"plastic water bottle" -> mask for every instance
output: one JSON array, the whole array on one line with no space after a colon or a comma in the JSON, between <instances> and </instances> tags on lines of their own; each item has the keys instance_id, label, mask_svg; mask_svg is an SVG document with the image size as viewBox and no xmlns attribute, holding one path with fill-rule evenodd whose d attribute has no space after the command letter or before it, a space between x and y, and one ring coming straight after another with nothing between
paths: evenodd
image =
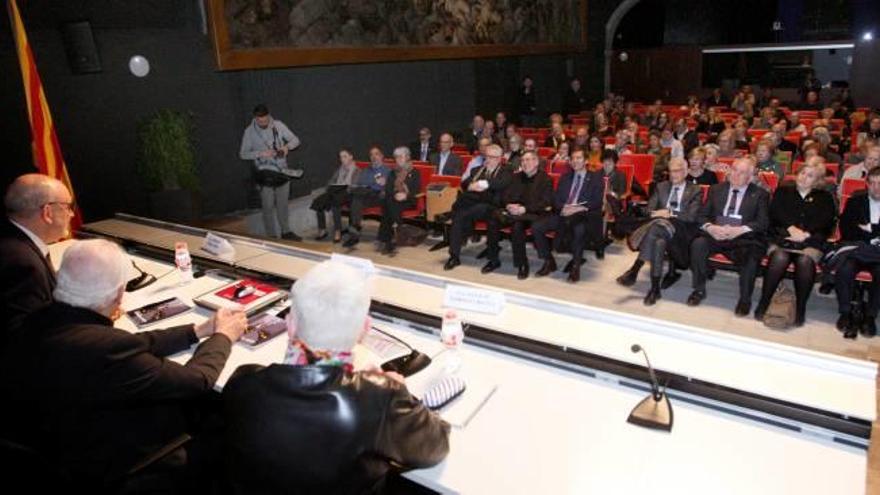
<instances>
[{"instance_id":1,"label":"plastic water bottle","mask_svg":"<svg viewBox=\"0 0 880 495\"><path fill-rule=\"evenodd\" d=\"M446 348L445 356L444 371L448 374L454 374L460 370L462 363L462 359L460 350L463 343L464 336L463 327L460 319L454 310L449 310L443 315L440 336L442 342Z\"/></svg>"},{"instance_id":2,"label":"plastic water bottle","mask_svg":"<svg viewBox=\"0 0 880 495\"><path fill-rule=\"evenodd\" d=\"M175 242L175 262L182 285L193 280L192 262L188 246L186 242Z\"/></svg>"}]
</instances>

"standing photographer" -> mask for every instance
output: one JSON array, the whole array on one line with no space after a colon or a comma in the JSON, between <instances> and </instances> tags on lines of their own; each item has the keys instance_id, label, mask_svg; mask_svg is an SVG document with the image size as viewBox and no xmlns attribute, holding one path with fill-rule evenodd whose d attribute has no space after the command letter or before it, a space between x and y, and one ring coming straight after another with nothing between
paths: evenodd
<instances>
[{"instance_id":1,"label":"standing photographer","mask_svg":"<svg viewBox=\"0 0 880 495\"><path fill-rule=\"evenodd\" d=\"M289 182L291 178L300 178L304 171L297 169L287 169L287 156L290 150L297 148L300 144L299 138L281 121L272 118L266 105L260 104L254 108L252 122L246 128L243 135L240 151L240 158L244 160L253 160L256 167L256 181L260 191L262 214L266 236L279 237L273 218L273 208L280 228L280 237L288 240L301 241L300 237L290 229L288 216Z\"/></svg>"}]
</instances>

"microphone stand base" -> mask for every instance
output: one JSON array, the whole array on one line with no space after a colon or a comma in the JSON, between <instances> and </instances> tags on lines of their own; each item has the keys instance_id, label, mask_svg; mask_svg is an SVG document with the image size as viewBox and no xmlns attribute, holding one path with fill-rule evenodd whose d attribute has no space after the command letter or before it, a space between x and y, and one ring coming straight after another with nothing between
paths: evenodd
<instances>
[{"instance_id":1,"label":"microphone stand base","mask_svg":"<svg viewBox=\"0 0 880 495\"><path fill-rule=\"evenodd\" d=\"M666 394L664 392L659 400L656 400L652 394L641 401L631 412L627 420L630 423L643 427L667 431L671 431L673 423L673 413L671 404Z\"/></svg>"}]
</instances>

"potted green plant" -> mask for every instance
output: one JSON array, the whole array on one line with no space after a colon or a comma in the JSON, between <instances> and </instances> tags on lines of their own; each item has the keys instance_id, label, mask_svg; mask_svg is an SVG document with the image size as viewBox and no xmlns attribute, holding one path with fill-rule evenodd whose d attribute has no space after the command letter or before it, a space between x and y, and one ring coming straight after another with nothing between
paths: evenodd
<instances>
[{"instance_id":1,"label":"potted green plant","mask_svg":"<svg viewBox=\"0 0 880 495\"><path fill-rule=\"evenodd\" d=\"M178 222L192 222L198 218L196 195L199 186L193 138L193 126L191 116L183 112L167 109L161 109L140 122L138 128L138 148L137 169L145 184L150 191L150 206L152 215L161 219Z\"/></svg>"}]
</instances>

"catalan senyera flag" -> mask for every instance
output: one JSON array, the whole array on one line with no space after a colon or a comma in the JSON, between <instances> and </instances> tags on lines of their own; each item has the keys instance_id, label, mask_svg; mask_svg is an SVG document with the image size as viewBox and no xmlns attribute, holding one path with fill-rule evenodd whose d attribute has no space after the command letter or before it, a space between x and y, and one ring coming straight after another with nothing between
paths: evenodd
<instances>
[{"instance_id":1,"label":"catalan senyera flag","mask_svg":"<svg viewBox=\"0 0 880 495\"><path fill-rule=\"evenodd\" d=\"M21 18L20 13L15 0L8 0L8 9L24 86L32 138L32 150L35 164L39 172L60 180L67 187L75 201L75 196L61 152L48 104L30 45ZM79 207L74 207L74 217L71 223L72 230L78 228L83 221Z\"/></svg>"}]
</instances>

